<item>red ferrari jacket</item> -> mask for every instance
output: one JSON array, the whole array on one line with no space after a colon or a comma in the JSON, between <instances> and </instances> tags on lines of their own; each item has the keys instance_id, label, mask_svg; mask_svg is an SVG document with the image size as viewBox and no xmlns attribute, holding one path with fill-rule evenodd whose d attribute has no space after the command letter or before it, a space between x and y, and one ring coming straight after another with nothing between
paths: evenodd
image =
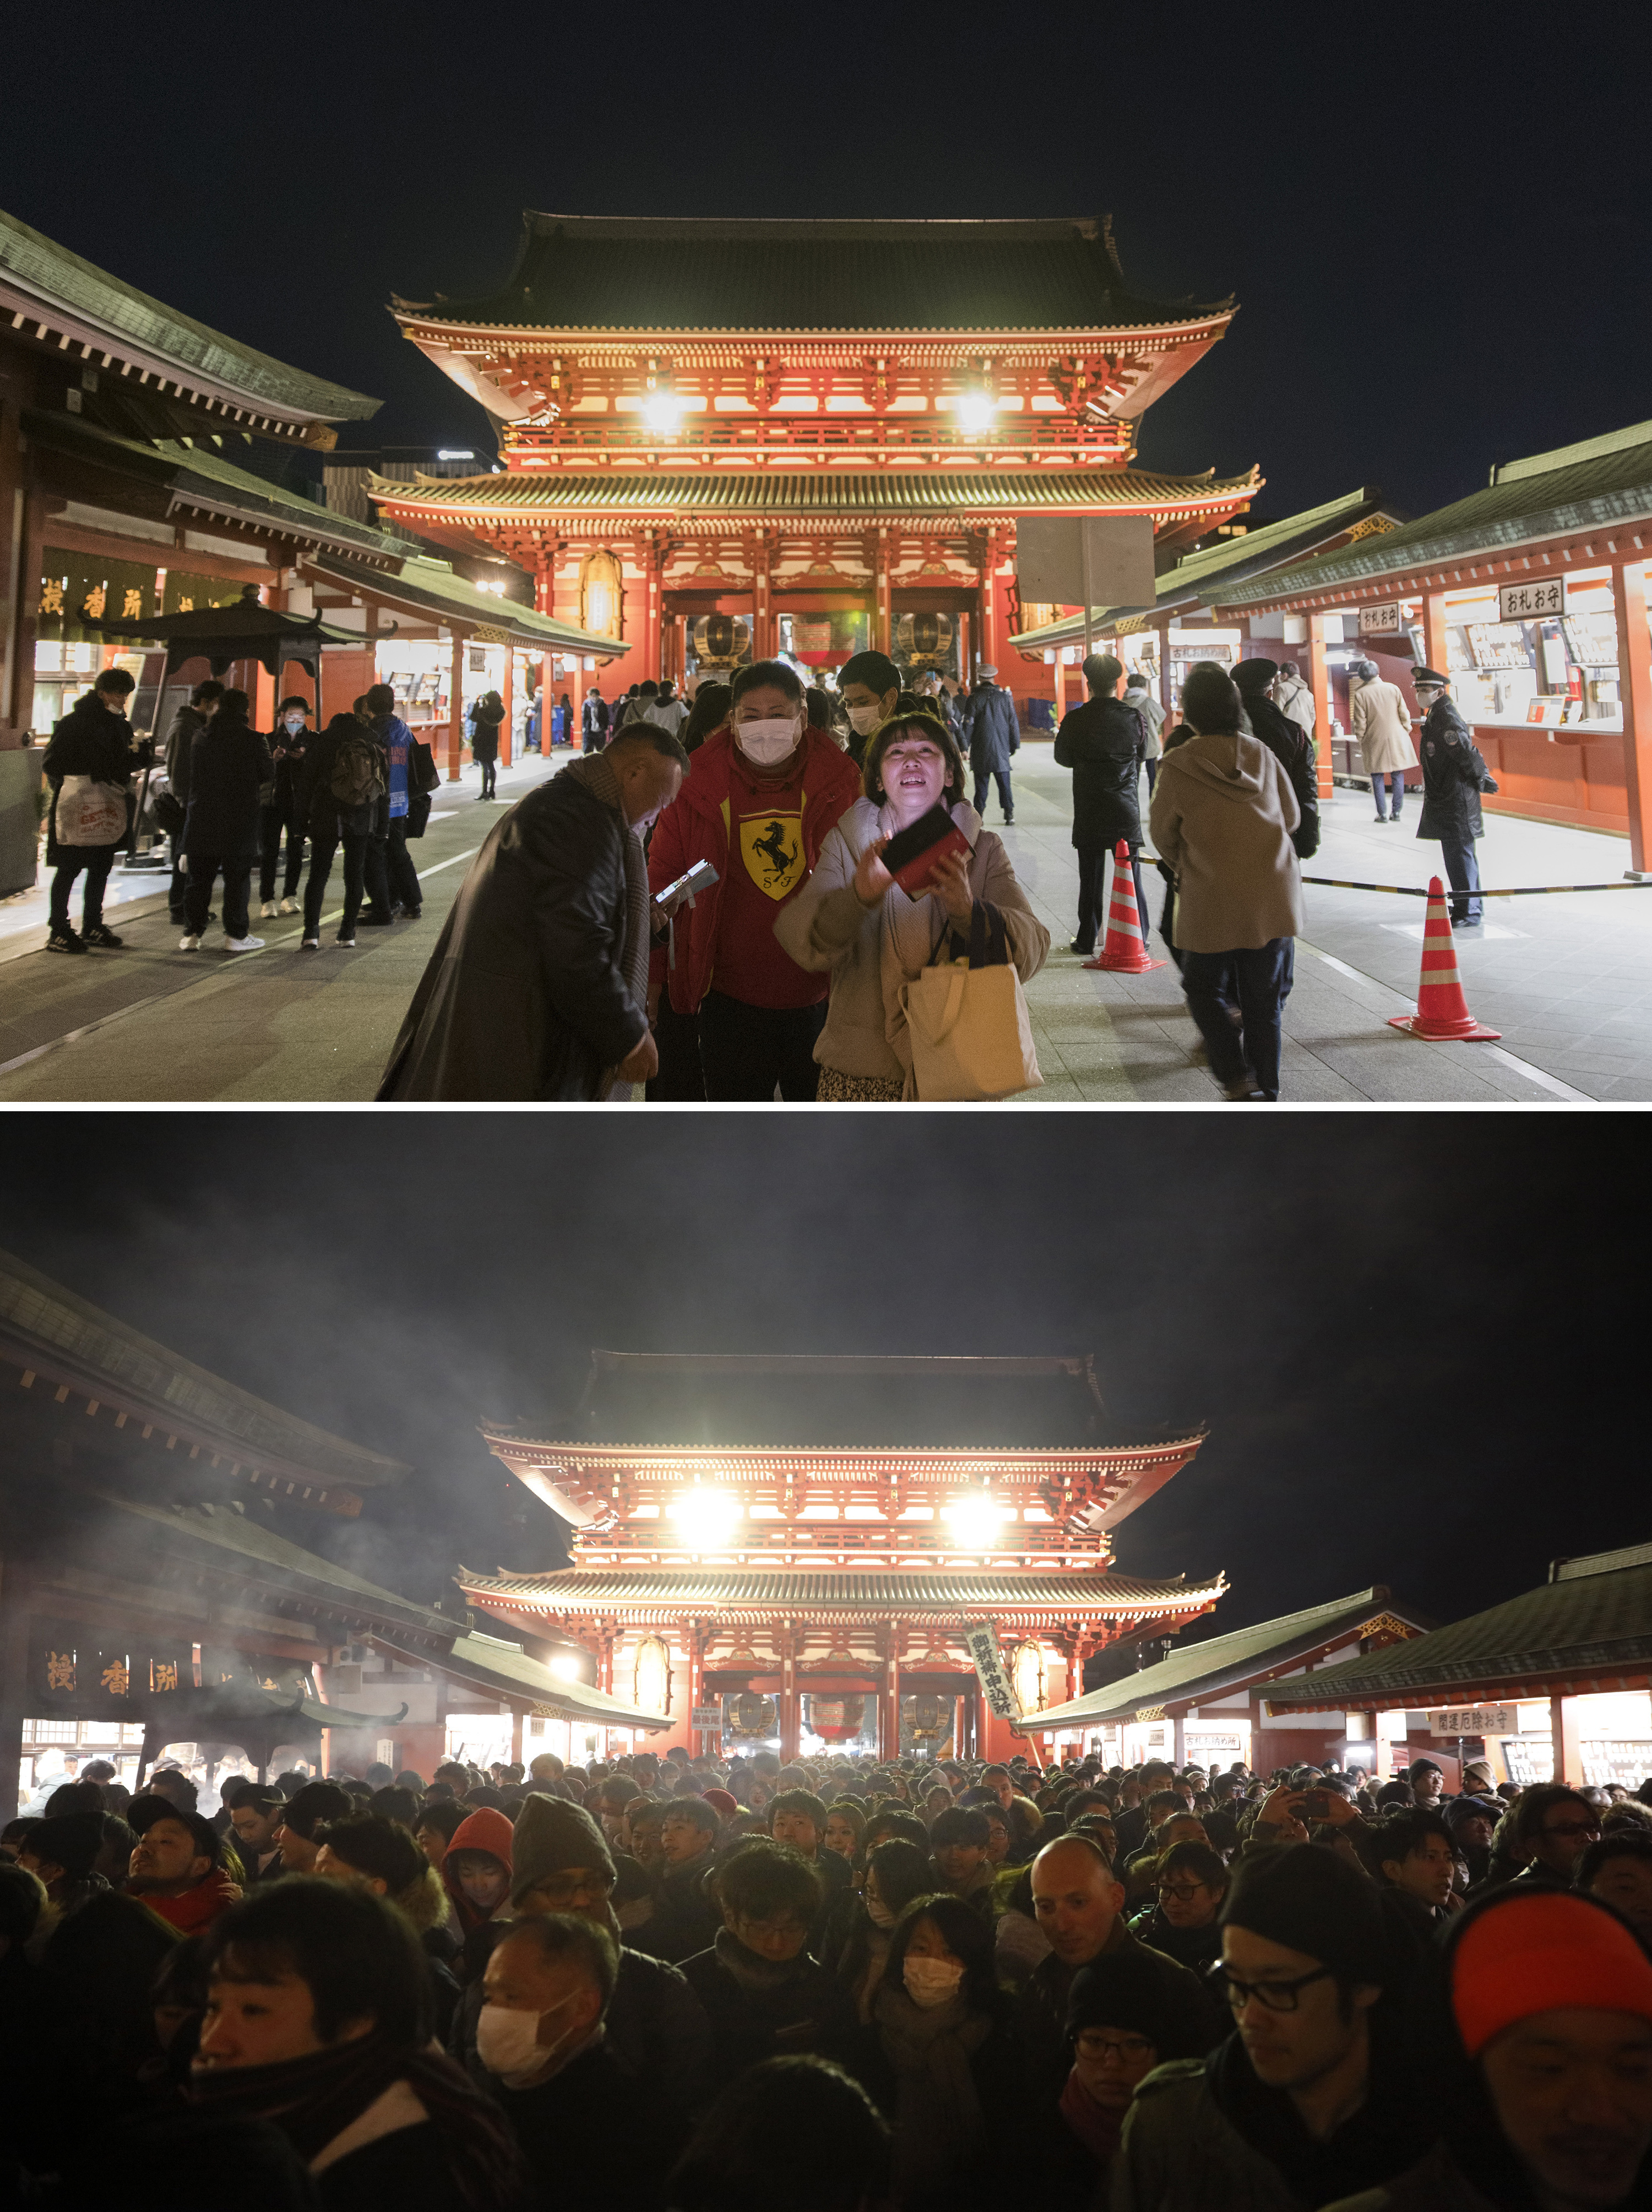
<instances>
[{"instance_id":1,"label":"red ferrari jacket","mask_svg":"<svg viewBox=\"0 0 1652 2212\"><path fill-rule=\"evenodd\" d=\"M727 727L714 733L692 756L689 772L676 799L659 817L649 849L650 890L656 895L702 859L718 869L720 883L677 913L675 924L675 966L669 966L666 948L657 947L651 958L651 982L668 981L671 1006L681 1014L697 1011L711 982L723 888L732 865L745 866L745 855L730 856L733 738ZM860 770L825 732L810 728L805 734L801 768L800 836L805 863L786 896L793 896L817 862L826 836L861 793Z\"/></svg>"}]
</instances>

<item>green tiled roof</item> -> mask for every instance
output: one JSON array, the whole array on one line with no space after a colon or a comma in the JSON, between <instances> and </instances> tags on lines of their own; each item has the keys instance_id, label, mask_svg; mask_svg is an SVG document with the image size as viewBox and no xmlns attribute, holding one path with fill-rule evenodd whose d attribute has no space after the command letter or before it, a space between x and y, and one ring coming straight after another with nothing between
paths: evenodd
<instances>
[{"instance_id":1,"label":"green tiled roof","mask_svg":"<svg viewBox=\"0 0 1652 2212\"><path fill-rule=\"evenodd\" d=\"M375 478L370 495L381 505L488 519L514 514L791 514L860 516L979 514L988 517L1099 507L1144 512L1228 503L1254 491L1256 471L1234 477L1174 477L1131 470L1029 472L898 471L785 473L766 469L709 470L695 473L513 471L470 478L426 478L415 486Z\"/></svg>"},{"instance_id":2,"label":"green tiled roof","mask_svg":"<svg viewBox=\"0 0 1652 2212\"><path fill-rule=\"evenodd\" d=\"M264 1585L325 1602L350 1619L361 1619L377 1626L451 1639L454 1621L291 1543L255 1516L220 1504L168 1505L90 1488L87 1494L141 1526L150 1538L183 1546L209 1565Z\"/></svg>"},{"instance_id":3,"label":"green tiled roof","mask_svg":"<svg viewBox=\"0 0 1652 2212\"><path fill-rule=\"evenodd\" d=\"M398 1644L392 1637L375 1638L384 1650L396 1652L457 1681L509 1699L528 1699L549 1715L610 1727L640 1727L654 1730L675 1725L670 1719L634 1708L586 1682L564 1680L519 1647L487 1635L465 1634L454 1638L450 1652L435 1655Z\"/></svg>"},{"instance_id":4,"label":"green tiled roof","mask_svg":"<svg viewBox=\"0 0 1652 2212\"><path fill-rule=\"evenodd\" d=\"M288 529L318 544L383 556L405 552L407 544L238 465L208 440L149 441L126 437L72 415L38 410L26 412L23 422L30 437L39 445L103 465L173 491L186 504L194 498L203 508L228 519L246 520L271 530Z\"/></svg>"},{"instance_id":5,"label":"green tiled roof","mask_svg":"<svg viewBox=\"0 0 1652 2212\"><path fill-rule=\"evenodd\" d=\"M1542 1686L1548 1680L1612 1678L1621 1673L1644 1675L1652 1667L1652 1557L1644 1547L1566 1564L1548 1583L1498 1606L1410 1641L1268 1690L1272 1705L1315 1708L1382 1702L1412 1707L1434 1700L1459 1701L1480 1692Z\"/></svg>"},{"instance_id":6,"label":"green tiled roof","mask_svg":"<svg viewBox=\"0 0 1652 2212\"><path fill-rule=\"evenodd\" d=\"M1457 558L1515 551L1525 544L1564 534L1631 526L1652 520L1652 422L1498 468L1488 486L1397 530L1250 580L1224 595L1224 603L1239 607L1272 600L1293 592L1351 586Z\"/></svg>"},{"instance_id":7,"label":"green tiled roof","mask_svg":"<svg viewBox=\"0 0 1652 2212\"><path fill-rule=\"evenodd\" d=\"M1158 1664L1103 1684L1084 1697L1037 1715L1039 1727L1062 1728L1129 1720L1140 1709L1199 1702L1264 1678L1270 1667L1288 1665L1342 1634L1351 1634L1372 1615L1396 1609L1386 1588L1374 1588L1175 1650Z\"/></svg>"},{"instance_id":8,"label":"green tiled roof","mask_svg":"<svg viewBox=\"0 0 1652 2212\"><path fill-rule=\"evenodd\" d=\"M1151 607L1108 607L1092 610L1092 624L1157 611L1193 602L1207 604L1225 593L1236 579L1272 569L1307 544L1354 527L1378 507L1382 495L1373 489L1363 489L1291 517L1253 529L1187 555L1160 577L1155 599ZM1082 616L1066 616L1056 622L1018 635L1012 641L1022 650L1072 642L1083 638Z\"/></svg>"},{"instance_id":9,"label":"green tiled roof","mask_svg":"<svg viewBox=\"0 0 1652 2212\"><path fill-rule=\"evenodd\" d=\"M8 1253L0 1252L0 1338L68 1364L95 1387L100 1380L112 1401L127 1396L146 1414L244 1461L308 1472L320 1481L367 1489L398 1483L409 1470L404 1464L326 1433L183 1358Z\"/></svg>"},{"instance_id":10,"label":"green tiled roof","mask_svg":"<svg viewBox=\"0 0 1652 2212\"><path fill-rule=\"evenodd\" d=\"M349 421L367 419L378 411L380 401L309 374L197 322L86 261L15 218L0 210L0 286L37 301L47 311L56 307L112 342L103 349L118 351L122 343L235 398L249 409L285 420Z\"/></svg>"},{"instance_id":11,"label":"green tiled roof","mask_svg":"<svg viewBox=\"0 0 1652 2212\"><path fill-rule=\"evenodd\" d=\"M793 1607L829 1615L895 1610L933 1620L1000 1608L1070 1609L1074 1618L1141 1619L1201 1609L1224 1594L1227 1584L1219 1575L1192 1586L1185 1579L1151 1582L1114 1573L1052 1573L944 1570L895 1570L698 1565L574 1570L539 1575L501 1573L489 1577L460 1567L456 1577L465 1594L482 1601L533 1611L598 1611L616 1606L739 1607L779 1613Z\"/></svg>"},{"instance_id":12,"label":"green tiled roof","mask_svg":"<svg viewBox=\"0 0 1652 2212\"><path fill-rule=\"evenodd\" d=\"M441 323L562 330L917 331L1101 330L1188 322L1230 313L1233 301L1154 303L1132 295L1114 258L1103 219L1038 222L819 222L580 218L528 212L516 269L497 294L434 303L428 315Z\"/></svg>"},{"instance_id":13,"label":"green tiled roof","mask_svg":"<svg viewBox=\"0 0 1652 2212\"><path fill-rule=\"evenodd\" d=\"M393 571L367 570L346 559L319 554L312 563L315 568L361 590L371 590L386 599L425 610L444 621L472 622L511 633L513 641L526 647L564 653L616 656L628 650L623 641L588 633L517 603L480 590L438 560L417 556L403 559Z\"/></svg>"}]
</instances>

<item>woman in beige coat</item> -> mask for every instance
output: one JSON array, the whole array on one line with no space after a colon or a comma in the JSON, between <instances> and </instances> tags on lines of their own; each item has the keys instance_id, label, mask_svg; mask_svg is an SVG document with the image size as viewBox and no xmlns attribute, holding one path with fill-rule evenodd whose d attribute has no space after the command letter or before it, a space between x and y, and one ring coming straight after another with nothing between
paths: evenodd
<instances>
[{"instance_id":1,"label":"woman in beige coat","mask_svg":"<svg viewBox=\"0 0 1652 2212\"><path fill-rule=\"evenodd\" d=\"M1361 747L1364 769L1370 779L1378 823L1389 818L1384 809L1385 782L1391 802L1391 819L1397 823L1401 817L1406 770L1418 764L1412 742L1410 714L1399 688L1382 678L1374 662L1365 660L1350 665L1350 677L1362 679L1351 701L1352 733Z\"/></svg>"},{"instance_id":2,"label":"woman in beige coat","mask_svg":"<svg viewBox=\"0 0 1652 2212\"><path fill-rule=\"evenodd\" d=\"M848 809L825 838L815 870L775 921L775 935L790 957L805 969L832 976L827 1017L815 1049L821 1103L914 1099L912 1046L901 1000L902 988L938 959L951 933L968 939L975 902L988 903L1001 913L1011 959L1024 983L1040 972L1051 941L1021 889L1000 838L985 830L976 811L963 800L964 766L957 742L937 717L905 713L881 725L866 745L863 798ZM896 884L879 858L890 836L943 804L971 848L942 865L928 890L914 901Z\"/></svg>"},{"instance_id":3,"label":"woman in beige coat","mask_svg":"<svg viewBox=\"0 0 1652 2212\"><path fill-rule=\"evenodd\" d=\"M1240 693L1224 668L1205 662L1191 671L1182 694L1183 728L1192 734L1166 744L1149 815L1154 847L1175 878L1174 930L1187 1005L1205 1039L1212 1070L1230 1101L1278 1097L1282 1007L1294 979L1294 938L1303 926L1300 876L1291 836L1301 814L1287 775L1276 756L1256 738L1240 733Z\"/></svg>"}]
</instances>

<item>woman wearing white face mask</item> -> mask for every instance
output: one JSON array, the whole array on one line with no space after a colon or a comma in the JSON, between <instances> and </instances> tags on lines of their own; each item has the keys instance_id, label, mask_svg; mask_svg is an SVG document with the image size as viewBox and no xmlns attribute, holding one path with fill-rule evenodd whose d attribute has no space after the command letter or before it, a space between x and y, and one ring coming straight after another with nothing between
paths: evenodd
<instances>
[{"instance_id":1,"label":"woman wearing white face mask","mask_svg":"<svg viewBox=\"0 0 1652 2212\"><path fill-rule=\"evenodd\" d=\"M878 2044L868 2083L894 2124L896 2157L894 2201L902 2212L923 2212L990 2187L995 2165L1018 2136L1012 2115L1024 2086L1006 2023L1006 2005L993 1978L991 1932L979 1916L958 1899L935 1894L909 1904L893 1932L872 2016Z\"/></svg>"},{"instance_id":2,"label":"woman wearing white face mask","mask_svg":"<svg viewBox=\"0 0 1652 2212\"><path fill-rule=\"evenodd\" d=\"M931 1881L926 1852L905 1838L892 1838L874 1845L867 1856L859 1911L838 1959L833 1964L839 1978L854 1998L859 2019L863 2026L871 2020L872 2006L882 1982L892 1932L901 1913L910 1902L929 1891Z\"/></svg>"},{"instance_id":3,"label":"woman wearing white face mask","mask_svg":"<svg viewBox=\"0 0 1652 2212\"><path fill-rule=\"evenodd\" d=\"M803 885L828 834L859 792L859 772L827 732L808 727L802 683L789 665L775 660L742 668L733 676L728 723L697 747L677 799L662 814L650 845L648 879L656 894L703 860L717 870L719 881L675 915L671 946L656 952L650 969L650 1014L655 1018L663 991L677 1016L697 1016L706 1097L713 1101L749 1103L812 1101L817 1083L814 1048L823 1020L828 985L824 974L799 965L775 939L775 920Z\"/></svg>"},{"instance_id":4,"label":"woman wearing white face mask","mask_svg":"<svg viewBox=\"0 0 1652 2212\"><path fill-rule=\"evenodd\" d=\"M911 1044L901 1002L902 988L942 957L954 933L968 945L976 904L995 910L1003 921L1009 954L1024 983L1039 972L1048 952L1049 933L1030 908L999 837L987 831L963 795L964 769L958 744L938 720L926 714L900 714L878 728L867 750L861 797L827 838L810 879L774 925L780 941L800 965L830 975L831 994L816 1054L820 1064L819 1099L842 1103L892 1101L914 1096ZM940 865L915 899L896 884L879 858L891 837L938 806L945 810L970 848Z\"/></svg>"},{"instance_id":5,"label":"woman wearing white face mask","mask_svg":"<svg viewBox=\"0 0 1652 2212\"><path fill-rule=\"evenodd\" d=\"M880 724L896 711L901 689L901 674L895 663L881 652L867 651L852 657L839 672L838 688L852 730L848 750L858 766L863 764L868 743Z\"/></svg>"},{"instance_id":6,"label":"woman wearing white face mask","mask_svg":"<svg viewBox=\"0 0 1652 2212\"><path fill-rule=\"evenodd\" d=\"M270 800L261 807L261 916L297 911L297 890L302 878L306 823L296 803L296 793L310 731L308 702L295 694L281 701L270 743L276 772ZM275 900L279 849L283 830L288 840L282 896L278 910Z\"/></svg>"}]
</instances>

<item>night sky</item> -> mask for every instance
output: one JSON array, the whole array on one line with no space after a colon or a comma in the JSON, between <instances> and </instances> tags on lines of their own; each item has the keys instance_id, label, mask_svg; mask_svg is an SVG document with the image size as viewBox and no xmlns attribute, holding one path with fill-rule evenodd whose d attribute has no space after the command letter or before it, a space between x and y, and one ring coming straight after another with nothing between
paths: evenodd
<instances>
[{"instance_id":1,"label":"night sky","mask_svg":"<svg viewBox=\"0 0 1652 2212\"><path fill-rule=\"evenodd\" d=\"M9 1115L0 1182L0 1244L187 1357L325 1427L415 1465L416 1477L352 1525L311 1515L288 1533L414 1596L434 1597L451 1567L544 1566L556 1558L556 1522L485 1453L474 1428L482 1414L538 1416L577 1395L590 1349L1095 1354L1117 1437L1209 1424L1200 1457L1118 1531L1119 1569L1147 1577L1226 1571L1232 1592L1197 1633L1218 1632L1382 1583L1440 1620L1460 1617L1542 1581L1550 1559L1646 1540L1644 1302L1636 1273L1649 1247L1643 1120L1625 1115L1289 1114L643 1115Z\"/></svg>"},{"instance_id":2,"label":"night sky","mask_svg":"<svg viewBox=\"0 0 1652 2212\"><path fill-rule=\"evenodd\" d=\"M1232 334L1146 419L1141 463L1175 472L1263 466L1259 514L1282 514L1370 483L1413 514L1483 485L1490 465L1613 428L1648 416L1646 20L1521 3L1341 9L835 6L532 7L489 13L375 1L210 11L93 0L77 9L12 9L0 82L0 204L94 262L234 336L387 401L359 443L473 442L486 420L396 334L386 301L492 289L511 266L523 207L583 214L1024 217L1112 211L1127 278L1149 296L1240 299Z\"/></svg>"}]
</instances>

